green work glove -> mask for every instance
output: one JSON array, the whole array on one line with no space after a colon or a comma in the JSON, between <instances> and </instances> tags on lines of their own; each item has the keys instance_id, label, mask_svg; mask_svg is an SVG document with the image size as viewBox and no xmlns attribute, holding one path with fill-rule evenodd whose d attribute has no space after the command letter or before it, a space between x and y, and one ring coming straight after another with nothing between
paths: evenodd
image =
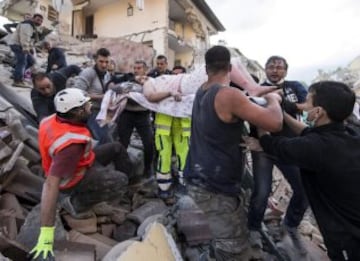
<instances>
[{"instance_id":1,"label":"green work glove","mask_svg":"<svg viewBox=\"0 0 360 261\"><path fill-rule=\"evenodd\" d=\"M43 260L45 260L49 257L53 257L54 256L53 247L55 228L56 227L41 227L40 229L40 233L38 239L37 245L31 250L30 254L32 255L32 259L37 259L38 257ZM42 256L39 255L43 254L42 255Z\"/></svg>"}]
</instances>

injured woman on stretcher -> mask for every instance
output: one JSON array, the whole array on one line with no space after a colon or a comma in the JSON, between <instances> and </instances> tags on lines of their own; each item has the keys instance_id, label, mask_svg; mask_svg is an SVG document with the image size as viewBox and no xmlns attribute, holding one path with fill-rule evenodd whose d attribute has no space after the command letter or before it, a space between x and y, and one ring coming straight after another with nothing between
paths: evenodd
<instances>
[{"instance_id":1,"label":"injured woman on stretcher","mask_svg":"<svg viewBox=\"0 0 360 261\"><path fill-rule=\"evenodd\" d=\"M116 119L124 109L129 98L142 106L152 111L161 113L176 117L191 117L193 103L197 89L201 87L207 80L207 75L205 65L201 65L189 73L173 75L163 75L156 78L152 78L145 76L141 77L137 77L132 81L128 81L116 84L110 84L109 89L105 94L101 105L101 109L96 119L101 126L114 124ZM232 64L232 69L229 75L229 80L242 88L248 95L257 97L277 89L273 86L261 86L256 83L241 62L239 58L235 58L231 60ZM153 98L154 94L161 92L169 92L170 96L155 103Z\"/></svg>"}]
</instances>

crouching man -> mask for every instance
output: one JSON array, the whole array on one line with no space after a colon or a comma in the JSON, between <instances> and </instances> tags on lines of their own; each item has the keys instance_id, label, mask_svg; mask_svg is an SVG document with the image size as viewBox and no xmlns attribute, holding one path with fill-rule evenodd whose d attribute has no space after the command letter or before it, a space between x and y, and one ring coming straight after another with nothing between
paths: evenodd
<instances>
[{"instance_id":1,"label":"crouching man","mask_svg":"<svg viewBox=\"0 0 360 261\"><path fill-rule=\"evenodd\" d=\"M90 97L86 96L81 89L69 88L58 92L54 99L56 113L41 121L39 132L39 144L43 168L46 176L46 180L43 187L41 202L41 213L40 218L41 226L37 244L32 251L33 258L41 258L47 260L53 256L54 224L58 198L60 198L61 204L73 217L78 218L85 217L86 213L94 205L102 201L109 201L121 196L125 193L128 182L127 174L131 173L132 167L127 152L120 143L111 143L99 146L93 149L91 135L86 126L86 122L91 112ZM113 162L116 170L108 170L103 167Z\"/></svg>"}]
</instances>

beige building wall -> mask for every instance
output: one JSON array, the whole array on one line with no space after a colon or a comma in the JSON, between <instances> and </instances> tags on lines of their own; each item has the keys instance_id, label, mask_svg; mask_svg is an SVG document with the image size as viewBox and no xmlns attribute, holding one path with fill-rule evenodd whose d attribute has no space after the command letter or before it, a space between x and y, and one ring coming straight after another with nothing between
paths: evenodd
<instances>
[{"instance_id":1,"label":"beige building wall","mask_svg":"<svg viewBox=\"0 0 360 261\"><path fill-rule=\"evenodd\" d=\"M118 1L100 8L94 13L94 33L101 37L124 37L129 40L137 42L143 42L152 46L156 51L156 55L163 54L167 55L167 38L168 16L168 2L163 0L151 0L151 4L145 4L144 10L138 10L136 7L135 1L131 0L132 1ZM128 2L133 6L133 16L127 16Z\"/></svg>"}]
</instances>

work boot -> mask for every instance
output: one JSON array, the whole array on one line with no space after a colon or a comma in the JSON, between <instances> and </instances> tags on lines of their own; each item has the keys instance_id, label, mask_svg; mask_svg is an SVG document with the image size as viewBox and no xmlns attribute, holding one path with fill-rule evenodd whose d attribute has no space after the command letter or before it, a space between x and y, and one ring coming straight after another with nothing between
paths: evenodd
<instances>
[{"instance_id":1,"label":"work boot","mask_svg":"<svg viewBox=\"0 0 360 261\"><path fill-rule=\"evenodd\" d=\"M14 81L12 85L12 86L16 87L25 88L32 88L23 81Z\"/></svg>"},{"instance_id":2,"label":"work boot","mask_svg":"<svg viewBox=\"0 0 360 261\"><path fill-rule=\"evenodd\" d=\"M298 231L297 227L289 227L288 225L284 224L283 225L284 229L287 234L288 234L292 241L294 246L298 250L299 254L303 256L307 254L308 252L304 242L303 241L302 237Z\"/></svg>"},{"instance_id":3,"label":"work boot","mask_svg":"<svg viewBox=\"0 0 360 261\"><path fill-rule=\"evenodd\" d=\"M159 189L158 190L158 197L164 201L166 205L171 205L175 204L176 200L175 199L174 194L172 189L170 189L166 191Z\"/></svg>"},{"instance_id":4,"label":"work boot","mask_svg":"<svg viewBox=\"0 0 360 261\"><path fill-rule=\"evenodd\" d=\"M262 237L260 232L256 230L249 230L249 242L251 247L255 249L262 249L263 247L262 241Z\"/></svg>"},{"instance_id":5,"label":"work boot","mask_svg":"<svg viewBox=\"0 0 360 261\"><path fill-rule=\"evenodd\" d=\"M86 219L91 217L95 215L94 212L89 210L89 211L80 212L76 211L72 203L71 204L71 199L69 195L68 197L64 198L61 203L61 207L72 217L75 219Z\"/></svg>"}]
</instances>

